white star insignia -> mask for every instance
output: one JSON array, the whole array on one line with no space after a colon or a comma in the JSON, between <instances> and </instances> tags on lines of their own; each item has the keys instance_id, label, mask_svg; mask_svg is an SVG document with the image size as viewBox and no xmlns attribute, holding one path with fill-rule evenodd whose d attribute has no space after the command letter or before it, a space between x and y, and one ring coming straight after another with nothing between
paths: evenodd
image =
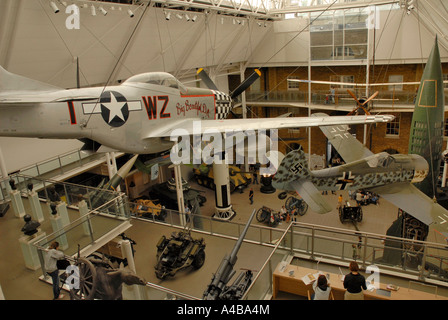
<instances>
[{"instance_id":1,"label":"white star insignia","mask_svg":"<svg viewBox=\"0 0 448 320\"><path fill-rule=\"evenodd\" d=\"M118 102L116 99L115 95L111 92L110 93L110 97L111 95L110 102L108 103L104 103L104 102L101 104L109 110L109 118L108 123L109 123L114 119L115 115L123 121L125 121L124 116L122 110L123 106L127 103L126 101L122 102Z\"/></svg>"}]
</instances>

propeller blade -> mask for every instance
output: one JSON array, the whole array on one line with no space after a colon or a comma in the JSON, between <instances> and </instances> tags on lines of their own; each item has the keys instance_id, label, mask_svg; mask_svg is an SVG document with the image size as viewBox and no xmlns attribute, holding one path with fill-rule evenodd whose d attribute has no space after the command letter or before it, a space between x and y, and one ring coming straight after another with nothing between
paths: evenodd
<instances>
[{"instance_id":1,"label":"propeller blade","mask_svg":"<svg viewBox=\"0 0 448 320\"><path fill-rule=\"evenodd\" d=\"M261 76L261 72L257 69L254 70L256 71L252 74L241 83L230 95L232 99L233 99L238 96L243 92L251 85Z\"/></svg>"},{"instance_id":2,"label":"propeller blade","mask_svg":"<svg viewBox=\"0 0 448 320\"><path fill-rule=\"evenodd\" d=\"M379 94L379 91L376 91L375 93L366 100L364 101L362 105L365 105L366 104L373 99Z\"/></svg>"},{"instance_id":3,"label":"propeller blade","mask_svg":"<svg viewBox=\"0 0 448 320\"><path fill-rule=\"evenodd\" d=\"M351 95L358 105L360 105L360 103L357 98L355 94L351 91L347 89L347 92Z\"/></svg>"},{"instance_id":4,"label":"propeller blade","mask_svg":"<svg viewBox=\"0 0 448 320\"><path fill-rule=\"evenodd\" d=\"M219 91L215 84L214 83L210 78L203 68L199 68L201 69L198 69L197 74L200 78L205 84L209 89Z\"/></svg>"}]
</instances>

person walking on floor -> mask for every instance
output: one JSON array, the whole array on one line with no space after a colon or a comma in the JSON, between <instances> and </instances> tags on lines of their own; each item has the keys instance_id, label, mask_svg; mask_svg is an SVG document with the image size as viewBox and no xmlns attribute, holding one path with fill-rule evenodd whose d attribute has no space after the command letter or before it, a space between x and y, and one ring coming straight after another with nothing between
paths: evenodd
<instances>
[{"instance_id":1,"label":"person walking on floor","mask_svg":"<svg viewBox=\"0 0 448 320\"><path fill-rule=\"evenodd\" d=\"M252 187L249 192L249 199L251 204L253 204L254 193Z\"/></svg>"},{"instance_id":2,"label":"person walking on floor","mask_svg":"<svg viewBox=\"0 0 448 320\"><path fill-rule=\"evenodd\" d=\"M338 198L338 209L342 207L343 199L343 197L341 193Z\"/></svg>"},{"instance_id":3,"label":"person walking on floor","mask_svg":"<svg viewBox=\"0 0 448 320\"><path fill-rule=\"evenodd\" d=\"M253 184L258 184L258 176L256 171L254 171L253 174Z\"/></svg>"}]
</instances>

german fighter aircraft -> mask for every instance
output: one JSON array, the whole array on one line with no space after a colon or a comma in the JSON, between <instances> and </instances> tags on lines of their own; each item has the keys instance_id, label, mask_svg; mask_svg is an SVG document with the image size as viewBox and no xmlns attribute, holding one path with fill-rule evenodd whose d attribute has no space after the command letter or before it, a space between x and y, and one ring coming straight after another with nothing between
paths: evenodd
<instances>
[{"instance_id":1,"label":"german fighter aircraft","mask_svg":"<svg viewBox=\"0 0 448 320\"><path fill-rule=\"evenodd\" d=\"M322 196L320 191L327 190L368 190L380 195L387 200L427 225L431 225L444 235L448 235L448 211L414 185L426 180L429 171L433 175L432 167L437 168L440 161L440 156L434 161L434 153L431 157L430 149L441 151L443 108L443 86L440 59L436 42L422 77L417 97L410 138L410 150L421 151L415 154L390 154L386 152L374 154L350 133L348 127L344 125L336 126L320 126L322 131L346 163L342 165L320 170L310 171L303 150L296 150L291 152L283 159L273 180L273 186L279 189L299 192L302 197L315 212L324 213L331 211L332 207L328 205ZM317 112L316 117L326 116ZM420 115L419 107L424 109ZM429 185L433 183L431 178Z\"/></svg>"},{"instance_id":2,"label":"german fighter aircraft","mask_svg":"<svg viewBox=\"0 0 448 320\"><path fill-rule=\"evenodd\" d=\"M131 77L119 85L73 89L63 89L11 73L0 67L0 136L69 139L79 139L85 143L85 149L100 152L118 151L135 154L153 154L168 150L174 145L169 136L175 128L182 128L193 133L193 125L199 124L199 135L211 129L224 133L228 130L251 130L308 127L321 125L366 123L390 121L394 116L342 116L319 118L293 117L289 118L243 119L225 119L232 108L232 99L244 91L257 76L248 78L249 82L244 82L230 95L217 90L212 82L204 82L213 89L186 87L171 74L163 72L155 72L139 74Z\"/></svg>"}]
</instances>

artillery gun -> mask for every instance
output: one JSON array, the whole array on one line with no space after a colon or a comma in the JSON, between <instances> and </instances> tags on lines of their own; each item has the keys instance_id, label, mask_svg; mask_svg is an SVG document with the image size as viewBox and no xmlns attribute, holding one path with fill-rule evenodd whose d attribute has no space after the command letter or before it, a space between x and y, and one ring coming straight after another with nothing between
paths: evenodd
<instances>
[{"instance_id":1,"label":"artillery gun","mask_svg":"<svg viewBox=\"0 0 448 320\"><path fill-rule=\"evenodd\" d=\"M252 220L255 215L256 211L254 209L245 227L237 241L230 255L226 254L216 272L213 276L211 282L207 287L203 295L203 300L236 300L242 297L252 281L252 273L250 270L240 274L231 286L227 286L228 281L229 282L236 272L233 268L237 260L237 255Z\"/></svg>"},{"instance_id":2,"label":"artillery gun","mask_svg":"<svg viewBox=\"0 0 448 320\"><path fill-rule=\"evenodd\" d=\"M185 229L178 232L173 232L169 239L164 236L162 236L157 244L157 263L155 266L155 271L157 278L164 279L168 276L174 276L177 271L191 266L195 269L201 268L205 261L205 242L203 238L195 239L192 237L189 229Z\"/></svg>"}]
</instances>

